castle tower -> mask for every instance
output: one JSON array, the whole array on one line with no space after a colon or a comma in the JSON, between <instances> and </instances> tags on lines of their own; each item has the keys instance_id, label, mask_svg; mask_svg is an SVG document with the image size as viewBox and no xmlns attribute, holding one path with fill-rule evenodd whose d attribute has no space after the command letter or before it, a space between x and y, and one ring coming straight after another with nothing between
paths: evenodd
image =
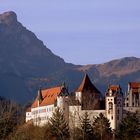
<instances>
[{"instance_id":1,"label":"castle tower","mask_svg":"<svg viewBox=\"0 0 140 140\"><path fill-rule=\"evenodd\" d=\"M128 91L125 103L126 103L126 107L140 107L140 82L132 82L128 83Z\"/></svg>"},{"instance_id":2,"label":"castle tower","mask_svg":"<svg viewBox=\"0 0 140 140\"><path fill-rule=\"evenodd\" d=\"M100 97L101 93L100 92L93 84L90 80L87 74L86 73L80 85L76 91L75 93L76 95L76 100L78 100L82 106L82 109L92 110L93 109L99 109L100 107Z\"/></svg>"},{"instance_id":3,"label":"castle tower","mask_svg":"<svg viewBox=\"0 0 140 140\"><path fill-rule=\"evenodd\" d=\"M119 124L120 123L122 119L123 109L123 94L120 86L118 85L110 85L108 88L107 92L106 93L106 117L109 119L110 123L112 129L115 130L118 128Z\"/></svg>"}]
</instances>

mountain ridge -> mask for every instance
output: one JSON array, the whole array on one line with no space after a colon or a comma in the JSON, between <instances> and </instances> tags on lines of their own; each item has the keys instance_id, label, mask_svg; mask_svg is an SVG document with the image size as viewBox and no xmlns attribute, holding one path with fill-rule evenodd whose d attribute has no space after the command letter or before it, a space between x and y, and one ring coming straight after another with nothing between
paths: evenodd
<instances>
[{"instance_id":1,"label":"mountain ridge","mask_svg":"<svg viewBox=\"0 0 140 140\"><path fill-rule=\"evenodd\" d=\"M107 65L107 67L111 67L111 71L114 66L115 67L121 66L123 68L124 65L125 67L128 66L130 68L129 71L126 72L125 70L125 74L128 73L136 71L140 69L140 61L139 63L140 58L132 56L130 57L125 57L117 59L113 59L113 60L103 63L99 64L96 64L84 65L79 68L78 69L82 71L87 71L91 69L95 66L96 67L99 69L101 69L101 67L103 67ZM103 71L100 72L104 73L103 72L107 75L107 73L106 73ZM111 74L112 74L109 70L108 74ZM120 73L120 75L123 75L123 73ZM116 70L113 70L114 73ZM137 64L134 63L137 62ZM119 70L120 72L120 67Z\"/></svg>"},{"instance_id":2,"label":"mountain ridge","mask_svg":"<svg viewBox=\"0 0 140 140\"><path fill-rule=\"evenodd\" d=\"M68 84L71 91L78 87L85 73L88 73L92 80L99 90L101 90L103 94L106 89L108 84L112 83L113 84L121 84L123 88L126 88L127 82L131 80L136 81L140 81L140 58L132 57L128 57L120 59L110 61L102 64L80 65L75 65L70 63L66 63L62 58L54 54L51 50L46 47L42 41L37 38L35 34L30 31L19 22L18 22L16 13L11 11L0 14L0 96L2 96L15 100L19 102L24 103L34 98L38 88L41 87L43 88L52 86L59 85L64 81Z\"/></svg>"}]
</instances>

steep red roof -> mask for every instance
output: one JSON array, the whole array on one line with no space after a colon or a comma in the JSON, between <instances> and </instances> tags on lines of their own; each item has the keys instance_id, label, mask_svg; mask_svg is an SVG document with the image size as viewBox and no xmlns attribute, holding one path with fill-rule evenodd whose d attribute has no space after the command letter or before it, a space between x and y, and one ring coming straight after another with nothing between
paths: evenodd
<instances>
[{"instance_id":1,"label":"steep red roof","mask_svg":"<svg viewBox=\"0 0 140 140\"><path fill-rule=\"evenodd\" d=\"M121 94L122 95L123 95L122 90L120 86L121 85L109 85L108 89L106 93L107 96L111 94L109 94L110 90L111 90L113 96L117 96Z\"/></svg>"},{"instance_id":2,"label":"steep red roof","mask_svg":"<svg viewBox=\"0 0 140 140\"><path fill-rule=\"evenodd\" d=\"M100 93L98 89L93 85L89 78L87 74L86 74L83 79L80 85L76 91L77 92L83 92L85 90L89 90L93 91L97 93Z\"/></svg>"},{"instance_id":3,"label":"steep red roof","mask_svg":"<svg viewBox=\"0 0 140 140\"><path fill-rule=\"evenodd\" d=\"M132 93L135 94L139 93L140 91L140 82L130 82L129 84L131 90L132 88Z\"/></svg>"},{"instance_id":4,"label":"steep red roof","mask_svg":"<svg viewBox=\"0 0 140 140\"><path fill-rule=\"evenodd\" d=\"M110 89L113 91L117 91L121 88L120 87L119 85L110 85L109 88Z\"/></svg>"},{"instance_id":5,"label":"steep red roof","mask_svg":"<svg viewBox=\"0 0 140 140\"><path fill-rule=\"evenodd\" d=\"M140 88L140 82L129 82L130 88Z\"/></svg>"},{"instance_id":6,"label":"steep red roof","mask_svg":"<svg viewBox=\"0 0 140 140\"><path fill-rule=\"evenodd\" d=\"M44 106L54 104L57 98L57 97L61 92L61 86L57 87L55 87L47 89L41 90L42 95L43 99L39 106ZM37 96L31 107L34 108L38 106L38 98Z\"/></svg>"},{"instance_id":7,"label":"steep red roof","mask_svg":"<svg viewBox=\"0 0 140 140\"><path fill-rule=\"evenodd\" d=\"M80 85L76 91L76 92L80 92L82 93L81 97L81 101L80 102L82 105L82 110L86 110L99 109L100 107L100 96L101 96L100 92L92 83L89 78L87 74L86 74L83 79Z\"/></svg>"},{"instance_id":8,"label":"steep red roof","mask_svg":"<svg viewBox=\"0 0 140 140\"><path fill-rule=\"evenodd\" d=\"M31 107L32 108L34 108L38 106L38 99L36 98Z\"/></svg>"}]
</instances>

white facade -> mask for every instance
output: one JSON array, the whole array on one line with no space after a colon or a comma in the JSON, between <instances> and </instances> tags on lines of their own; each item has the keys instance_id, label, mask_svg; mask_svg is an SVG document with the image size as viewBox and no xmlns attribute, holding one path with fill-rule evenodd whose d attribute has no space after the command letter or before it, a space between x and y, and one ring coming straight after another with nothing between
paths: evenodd
<instances>
[{"instance_id":1,"label":"white facade","mask_svg":"<svg viewBox=\"0 0 140 140\"><path fill-rule=\"evenodd\" d=\"M38 126L42 126L46 124L52 116L54 111L56 107L59 107L64 113L65 118L68 122L70 127L74 127L72 126L79 127L80 125L81 119L83 115L87 112L89 116L89 119L92 120L96 117L101 113L105 116L110 120L111 127L112 129L116 129L118 125L121 120L122 116L122 98L119 98L118 96L116 103L114 103L115 101L115 97L111 96L107 96L106 99L106 110L82 110L82 109L81 105L69 105L69 97L67 96L58 96L57 99L57 106L53 105L55 104L44 106L39 106L35 108L31 108L31 112L26 112L26 122L29 122L27 121L32 120L33 124Z\"/></svg>"},{"instance_id":2,"label":"white facade","mask_svg":"<svg viewBox=\"0 0 140 140\"><path fill-rule=\"evenodd\" d=\"M30 120L32 120L33 124L38 126L42 126L47 123L49 118L52 117L53 112L55 109L54 105L50 105L46 106L39 106L35 108L31 108L31 112L26 112L26 122Z\"/></svg>"},{"instance_id":3,"label":"white facade","mask_svg":"<svg viewBox=\"0 0 140 140\"><path fill-rule=\"evenodd\" d=\"M52 117L53 113L58 106L64 113L65 118L68 122L69 109L68 102L68 98L67 96L63 97L64 96L58 96L57 99L57 105L56 107L53 103L52 105L40 106L33 108L31 108L31 112L26 112L26 122L29 122L27 121L32 120L33 124L38 126L42 126L46 124L49 120Z\"/></svg>"},{"instance_id":4,"label":"white facade","mask_svg":"<svg viewBox=\"0 0 140 140\"><path fill-rule=\"evenodd\" d=\"M95 117L96 118L101 113L105 116L106 115L105 110L82 110L80 105L76 106L69 106L69 124L70 128L80 127L81 125L80 126L83 115L84 117L85 112L87 112L90 120L93 121Z\"/></svg>"},{"instance_id":5,"label":"white facade","mask_svg":"<svg viewBox=\"0 0 140 140\"><path fill-rule=\"evenodd\" d=\"M30 120L32 120L33 124L35 125L42 126L47 123L52 116L54 111L58 107L63 111L65 118L69 124L70 127L74 126L75 127L79 127L81 122L81 119L85 113L86 112L87 112L91 121L101 113L110 121L111 129L116 130L122 119L124 113L123 111L123 107L125 111L135 110L133 109L135 108L124 108L123 105L123 97L121 89L119 85L113 85L109 86L108 90L105 96L105 102L104 104L105 108L101 110L101 102L100 102L96 102L99 103L99 109L97 108L93 108L95 100L95 98L98 98L98 101L100 101L99 96L96 97L98 91L91 83L86 75L82 83L79 87L74 96L69 96L69 95L66 88L65 89L65 84L61 87L55 87L44 91L45 94L42 94L42 91L40 90L36 99L36 102L33 103L33 107L31 107L31 112L29 111L26 112L26 122ZM89 99L93 104L89 107L90 106L83 107L84 103L89 102ZM88 93L88 90L87 90L84 95L83 92L85 89L90 89ZM138 110L140 111L140 107L136 107L135 111ZM84 97L89 97L86 101ZM95 96L91 97L93 96L95 92Z\"/></svg>"},{"instance_id":6,"label":"white facade","mask_svg":"<svg viewBox=\"0 0 140 140\"><path fill-rule=\"evenodd\" d=\"M112 129L116 129L121 121L123 112L122 111L123 105L123 101L122 96L118 96L108 95L110 96L106 96L105 105L106 103L106 109L104 110L83 110L81 105L69 105L70 99L69 101L69 96L57 96L57 99L55 105L54 104L43 106L39 106L39 103L38 106L39 107L31 108L31 112L26 112L26 122L30 120L32 120L33 124L38 126L42 126L47 123L52 116L54 111L55 111L55 108L59 107L64 113L65 118L69 124L70 127L74 127L72 126L79 127L80 125L81 119L85 113L86 112L88 113L89 117L89 119L93 121L93 118L97 117L100 113L101 113L109 119L110 123ZM78 92L75 98L80 101L81 101L81 92Z\"/></svg>"},{"instance_id":7,"label":"white facade","mask_svg":"<svg viewBox=\"0 0 140 140\"><path fill-rule=\"evenodd\" d=\"M120 93L116 93L114 94L113 95L112 90L109 90L108 96L107 94L106 97L106 117L109 119L111 128L115 130L116 129L117 129L122 119L123 109L123 98L121 94Z\"/></svg>"},{"instance_id":8,"label":"white facade","mask_svg":"<svg viewBox=\"0 0 140 140\"><path fill-rule=\"evenodd\" d=\"M139 84L139 86L134 88L132 86L131 88L129 84L130 84L129 82L128 86L128 90L126 94L125 103L125 107L140 107L140 83L136 83ZM133 84L132 82L131 84Z\"/></svg>"}]
</instances>

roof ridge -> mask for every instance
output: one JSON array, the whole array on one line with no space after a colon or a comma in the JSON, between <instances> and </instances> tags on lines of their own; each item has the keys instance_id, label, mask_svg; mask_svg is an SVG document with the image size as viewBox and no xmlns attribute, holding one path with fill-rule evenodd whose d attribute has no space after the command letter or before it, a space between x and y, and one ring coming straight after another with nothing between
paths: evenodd
<instances>
[{"instance_id":1,"label":"roof ridge","mask_svg":"<svg viewBox=\"0 0 140 140\"><path fill-rule=\"evenodd\" d=\"M57 87L53 87L42 89L41 88L42 91L47 90L48 90L56 88L61 88L61 86L55 86Z\"/></svg>"},{"instance_id":2,"label":"roof ridge","mask_svg":"<svg viewBox=\"0 0 140 140\"><path fill-rule=\"evenodd\" d=\"M91 88L93 90L100 93L98 89L94 86L89 77L88 74L85 74L85 75L80 85L76 91L77 92L83 92L87 87L87 86Z\"/></svg>"}]
</instances>

